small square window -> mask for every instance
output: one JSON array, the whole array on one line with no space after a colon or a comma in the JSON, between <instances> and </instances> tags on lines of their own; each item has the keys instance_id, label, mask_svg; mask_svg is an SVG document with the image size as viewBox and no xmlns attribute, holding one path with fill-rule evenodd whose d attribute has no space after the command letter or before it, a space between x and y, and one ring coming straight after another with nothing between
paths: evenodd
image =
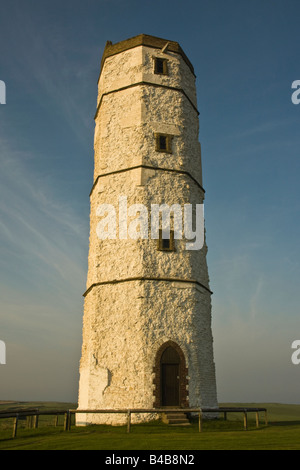
<instances>
[{"instance_id":1,"label":"small square window","mask_svg":"<svg viewBox=\"0 0 300 470\"><path fill-rule=\"evenodd\" d=\"M162 150L167 150L167 136L163 135L159 135L159 149Z\"/></svg>"},{"instance_id":2,"label":"small square window","mask_svg":"<svg viewBox=\"0 0 300 470\"><path fill-rule=\"evenodd\" d=\"M172 153L172 136L167 134L155 134L156 140L156 151L170 153Z\"/></svg>"},{"instance_id":3,"label":"small square window","mask_svg":"<svg viewBox=\"0 0 300 470\"><path fill-rule=\"evenodd\" d=\"M157 74L168 75L167 59L157 58L158 57L154 58L154 73Z\"/></svg>"},{"instance_id":4,"label":"small square window","mask_svg":"<svg viewBox=\"0 0 300 470\"><path fill-rule=\"evenodd\" d=\"M169 238L163 238L163 233L162 229L159 230L158 249L160 251L175 251L174 235L174 231L172 230L170 230L170 234Z\"/></svg>"}]
</instances>

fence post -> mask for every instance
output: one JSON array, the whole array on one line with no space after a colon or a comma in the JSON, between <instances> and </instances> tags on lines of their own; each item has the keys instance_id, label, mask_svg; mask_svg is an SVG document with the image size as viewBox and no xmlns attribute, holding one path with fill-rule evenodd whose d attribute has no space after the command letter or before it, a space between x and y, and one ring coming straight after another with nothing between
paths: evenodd
<instances>
[{"instance_id":1,"label":"fence post","mask_svg":"<svg viewBox=\"0 0 300 470\"><path fill-rule=\"evenodd\" d=\"M131 412L129 409L127 412L127 433L130 433L131 427Z\"/></svg>"},{"instance_id":2,"label":"fence post","mask_svg":"<svg viewBox=\"0 0 300 470\"><path fill-rule=\"evenodd\" d=\"M16 438L17 434L17 429L19 417L18 413L14 419L13 429L13 433L12 437L15 438Z\"/></svg>"},{"instance_id":3,"label":"fence post","mask_svg":"<svg viewBox=\"0 0 300 470\"><path fill-rule=\"evenodd\" d=\"M246 432L247 428L247 413L248 412L244 411L244 429Z\"/></svg>"},{"instance_id":4,"label":"fence post","mask_svg":"<svg viewBox=\"0 0 300 470\"><path fill-rule=\"evenodd\" d=\"M257 410L256 415L256 427L259 428L259 413Z\"/></svg>"},{"instance_id":5,"label":"fence post","mask_svg":"<svg viewBox=\"0 0 300 470\"><path fill-rule=\"evenodd\" d=\"M65 414L64 425L64 430L67 431L69 430L69 422L70 414L68 410Z\"/></svg>"},{"instance_id":6,"label":"fence post","mask_svg":"<svg viewBox=\"0 0 300 470\"><path fill-rule=\"evenodd\" d=\"M34 429L38 429L39 421L39 416L37 413L34 417Z\"/></svg>"},{"instance_id":7,"label":"fence post","mask_svg":"<svg viewBox=\"0 0 300 470\"><path fill-rule=\"evenodd\" d=\"M267 410L265 410L265 424L267 427L268 423Z\"/></svg>"},{"instance_id":8,"label":"fence post","mask_svg":"<svg viewBox=\"0 0 300 470\"><path fill-rule=\"evenodd\" d=\"M26 425L28 429L31 429L32 427L32 418L31 416L27 416L26 419Z\"/></svg>"},{"instance_id":9,"label":"fence post","mask_svg":"<svg viewBox=\"0 0 300 470\"><path fill-rule=\"evenodd\" d=\"M199 433L203 432L202 431L202 411L203 410L199 409Z\"/></svg>"}]
</instances>

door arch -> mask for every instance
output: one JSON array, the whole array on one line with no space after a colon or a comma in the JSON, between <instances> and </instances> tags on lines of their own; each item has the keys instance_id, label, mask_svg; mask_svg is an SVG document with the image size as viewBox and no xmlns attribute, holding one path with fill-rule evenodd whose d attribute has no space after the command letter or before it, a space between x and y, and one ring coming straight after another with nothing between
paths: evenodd
<instances>
[{"instance_id":1,"label":"door arch","mask_svg":"<svg viewBox=\"0 0 300 470\"><path fill-rule=\"evenodd\" d=\"M174 341L168 341L161 346L157 352L154 369L155 376L154 381L155 386L154 395L155 396L154 407L168 406L179 407L188 407L188 392L187 388L188 382L187 378L188 372L186 365L185 357L180 347Z\"/></svg>"}]
</instances>

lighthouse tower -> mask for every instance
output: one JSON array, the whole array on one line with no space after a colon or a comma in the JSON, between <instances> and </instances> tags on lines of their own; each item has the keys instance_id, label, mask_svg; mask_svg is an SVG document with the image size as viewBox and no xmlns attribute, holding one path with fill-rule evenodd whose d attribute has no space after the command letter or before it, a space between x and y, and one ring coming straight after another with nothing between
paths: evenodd
<instances>
[{"instance_id":1,"label":"lighthouse tower","mask_svg":"<svg viewBox=\"0 0 300 470\"><path fill-rule=\"evenodd\" d=\"M84 309L82 355L80 365L79 410L179 407L217 407L216 385L211 324L211 294L206 260L207 248L205 242L190 244L192 228L179 238L175 225L179 223L175 208L193 207L193 222L195 226L195 207L203 204L205 193L202 184L201 151L198 139L199 125L194 68L178 43L143 34L115 44L107 42L103 55L99 80L94 145L95 156L94 181L90 196L90 239L87 284ZM109 414L77 414L78 424L97 423L119 424L123 422L124 415ZM151 231L153 210L162 206L171 208L167 231L159 211L159 227ZM149 415L136 416L137 420L149 419ZM150 217L145 224L145 213Z\"/></svg>"}]
</instances>

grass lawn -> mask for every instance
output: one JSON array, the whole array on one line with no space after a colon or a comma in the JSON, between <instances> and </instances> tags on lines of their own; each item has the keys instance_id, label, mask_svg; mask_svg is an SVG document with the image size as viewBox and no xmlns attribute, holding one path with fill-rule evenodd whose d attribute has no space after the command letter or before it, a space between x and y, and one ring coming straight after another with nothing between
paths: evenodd
<instances>
[{"instance_id":1,"label":"grass lawn","mask_svg":"<svg viewBox=\"0 0 300 470\"><path fill-rule=\"evenodd\" d=\"M228 414L228 421L222 419L204 422L202 434L198 433L198 425L196 421L189 427L171 427L161 422L155 422L144 424L132 425L130 434L127 434L125 426L116 427L100 425L76 428L74 425L69 433L63 430L63 417L59 417L59 426L55 427L53 423L54 417L40 417L39 429L26 429L25 423L18 428L18 434L16 439L12 439L12 419L0 420L0 450L143 450L249 450L300 450L300 405L262 404L220 404L220 406L258 406L267 408L269 424L265 426L262 413L260 429L255 428L255 416L249 414L248 431L243 431L243 416L239 414ZM27 407L37 406L41 409L57 408L74 408L74 404L67 406L63 404L45 404L27 403Z\"/></svg>"}]
</instances>

